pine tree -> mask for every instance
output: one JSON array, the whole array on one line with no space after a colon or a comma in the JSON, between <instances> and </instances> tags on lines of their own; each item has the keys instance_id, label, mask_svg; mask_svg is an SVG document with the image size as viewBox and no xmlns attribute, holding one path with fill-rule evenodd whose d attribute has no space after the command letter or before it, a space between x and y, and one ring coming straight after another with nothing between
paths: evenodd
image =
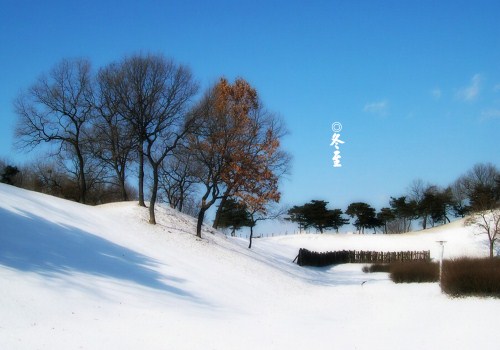
<instances>
[{"instance_id":1,"label":"pine tree","mask_svg":"<svg viewBox=\"0 0 500 350\"><path fill-rule=\"evenodd\" d=\"M15 181L15 176L19 173L19 169L15 166L7 165L3 170L3 171L0 178L0 182L5 184L14 185Z\"/></svg>"},{"instance_id":2,"label":"pine tree","mask_svg":"<svg viewBox=\"0 0 500 350\"><path fill-rule=\"evenodd\" d=\"M286 219L299 224L299 229L313 227L321 233L329 229L334 229L338 232L339 228L349 222L349 221L342 216L343 212L339 209L332 209L334 210L327 209L328 202L321 200L312 200L312 201L301 206L293 206L288 212L289 217Z\"/></svg>"},{"instance_id":3,"label":"pine tree","mask_svg":"<svg viewBox=\"0 0 500 350\"><path fill-rule=\"evenodd\" d=\"M388 231L387 228L387 224L396 218L395 214L391 208L383 207L377 214L377 219L380 220L381 226L385 227L384 228L384 232L386 235Z\"/></svg>"},{"instance_id":4,"label":"pine tree","mask_svg":"<svg viewBox=\"0 0 500 350\"><path fill-rule=\"evenodd\" d=\"M231 236L235 237L235 232L241 228L245 226L250 226L250 221L249 214L245 205L233 198L229 198L225 201L224 206L220 209L219 227L226 227L231 229Z\"/></svg>"},{"instance_id":5,"label":"pine tree","mask_svg":"<svg viewBox=\"0 0 500 350\"><path fill-rule=\"evenodd\" d=\"M354 225L357 229L359 233L364 233L365 228L374 228L381 226L380 220L377 220L375 213L375 209L366 203L362 202L356 202L350 204L346 210L346 214L356 219Z\"/></svg>"}]
</instances>

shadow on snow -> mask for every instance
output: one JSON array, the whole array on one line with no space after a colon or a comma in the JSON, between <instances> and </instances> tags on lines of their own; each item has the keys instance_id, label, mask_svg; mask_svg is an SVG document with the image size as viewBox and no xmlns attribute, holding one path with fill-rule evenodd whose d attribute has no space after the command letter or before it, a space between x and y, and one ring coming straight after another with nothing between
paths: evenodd
<instances>
[{"instance_id":1,"label":"shadow on snow","mask_svg":"<svg viewBox=\"0 0 500 350\"><path fill-rule=\"evenodd\" d=\"M49 221L42 217L20 210L19 215L0 207L0 264L20 271L35 272L48 277L58 277L58 275L79 272L97 276L107 277L135 283L142 286L170 293L199 302L191 293L167 284L162 281L182 282L181 279L166 276L154 270L158 263L152 259L134 251L74 227L69 227Z\"/></svg>"}]
</instances>

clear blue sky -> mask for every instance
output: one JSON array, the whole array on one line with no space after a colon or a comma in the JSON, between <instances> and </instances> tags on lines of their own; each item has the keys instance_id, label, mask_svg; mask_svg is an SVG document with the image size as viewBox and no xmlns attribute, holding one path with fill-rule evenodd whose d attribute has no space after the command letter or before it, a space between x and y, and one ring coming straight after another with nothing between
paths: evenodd
<instances>
[{"instance_id":1,"label":"clear blue sky","mask_svg":"<svg viewBox=\"0 0 500 350\"><path fill-rule=\"evenodd\" d=\"M223 75L229 78L244 77L256 88L267 107L283 115L290 132L283 145L294 157L292 174L283 184L283 201L289 204L301 204L312 199L326 199L334 207L345 209L350 202L363 200L378 208L387 205L389 197L402 194L412 180L419 178L440 185L447 185L477 162L491 162L500 167L500 1L494 1L249 1L43 1L3 0L0 13L0 156L19 161L27 156L12 151L14 119L12 103L17 94L63 58L88 57L97 68L129 54L140 52L162 53L190 66L203 89ZM336 121L342 123L341 168L332 167L331 124Z\"/></svg>"}]
</instances>

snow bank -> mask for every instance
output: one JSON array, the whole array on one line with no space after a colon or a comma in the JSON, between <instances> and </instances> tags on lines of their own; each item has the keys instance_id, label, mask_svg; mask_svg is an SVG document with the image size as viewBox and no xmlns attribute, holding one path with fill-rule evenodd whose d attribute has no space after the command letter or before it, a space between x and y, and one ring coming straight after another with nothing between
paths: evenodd
<instances>
[{"instance_id":1,"label":"snow bank","mask_svg":"<svg viewBox=\"0 0 500 350\"><path fill-rule=\"evenodd\" d=\"M352 264L326 268L301 268L291 262L300 247L321 251L341 249L408 250L431 249L433 256L437 256L436 240L447 239L446 256L485 254L484 239L471 233L459 223L419 233L398 236L366 235L299 235L255 240L253 250L246 249L247 242L236 238L228 238L205 227L201 241L194 236L195 224L192 218L163 207L158 208L158 226L147 224L147 210L131 202L90 207L0 184L0 349L295 349L320 347L345 349L422 348L497 349L495 338L484 336L484 324L494 324L500 309L500 302L492 299L451 299L441 294L437 284L394 285L384 273L366 275L361 272L361 266Z\"/></svg>"}]
</instances>

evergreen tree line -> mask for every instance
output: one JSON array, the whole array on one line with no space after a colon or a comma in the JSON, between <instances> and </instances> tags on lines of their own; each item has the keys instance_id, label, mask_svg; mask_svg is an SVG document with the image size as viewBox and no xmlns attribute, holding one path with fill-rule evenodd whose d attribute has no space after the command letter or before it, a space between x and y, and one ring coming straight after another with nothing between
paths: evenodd
<instances>
[{"instance_id":1,"label":"evergreen tree line","mask_svg":"<svg viewBox=\"0 0 500 350\"><path fill-rule=\"evenodd\" d=\"M349 217L359 233L365 233L365 230L372 230L375 234L378 229L385 233L404 233L412 230L412 224L416 222L420 223L422 229L450 222L450 217L464 217L469 214L494 209L500 207L500 173L496 167L489 163L479 163L457 179L449 186L445 188L426 183L421 180L416 180L411 183L405 195L390 198L388 207L381 208L378 212L369 204L362 202L351 203L344 212L340 209L327 209L328 202L321 200L314 200L301 206L294 206L288 210L287 220L298 224L300 231L312 228L321 233L327 230L334 230L338 231L340 227L350 223Z\"/></svg>"},{"instance_id":2,"label":"evergreen tree line","mask_svg":"<svg viewBox=\"0 0 500 350\"><path fill-rule=\"evenodd\" d=\"M15 147L28 152L44 144L47 152L31 164L23 167L13 164L0 164L1 181L89 204L97 204L112 201L137 199L141 206L149 205L150 223L156 224L154 206L160 199L179 210L197 216L197 235L201 237L201 227L208 209L216 203L225 203L229 197L243 203L254 215L266 216L270 207L280 201L279 182L281 176L289 170L290 155L281 148L281 139L287 132L283 122L277 115L265 109L256 89L241 77L232 82L222 78L199 95L198 85L189 68L161 55L141 54L124 58L93 71L89 60L84 59L64 60L40 77L13 102L18 119L15 131ZM214 226L218 227L218 222L223 205L219 205ZM129 185L134 178L137 186Z\"/></svg>"}]
</instances>

